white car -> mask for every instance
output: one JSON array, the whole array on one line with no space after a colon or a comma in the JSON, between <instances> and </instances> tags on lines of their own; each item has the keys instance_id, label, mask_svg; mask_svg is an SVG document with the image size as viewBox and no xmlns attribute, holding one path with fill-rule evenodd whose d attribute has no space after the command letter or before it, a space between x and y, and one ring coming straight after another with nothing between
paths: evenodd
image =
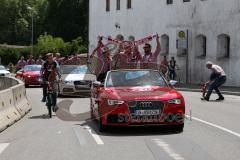
<instances>
[{"instance_id":1,"label":"white car","mask_svg":"<svg viewBox=\"0 0 240 160\"><path fill-rule=\"evenodd\" d=\"M81 66L73 65L62 65L60 68L60 69L62 76L63 81L59 84L59 95L72 96L80 96L87 93L88 94L90 93L91 87L93 81L96 81L96 76L93 74L89 72L87 65L79 65Z\"/></svg>"},{"instance_id":2,"label":"white car","mask_svg":"<svg viewBox=\"0 0 240 160\"><path fill-rule=\"evenodd\" d=\"M0 65L0 76L10 76L10 73L4 66Z\"/></svg>"}]
</instances>

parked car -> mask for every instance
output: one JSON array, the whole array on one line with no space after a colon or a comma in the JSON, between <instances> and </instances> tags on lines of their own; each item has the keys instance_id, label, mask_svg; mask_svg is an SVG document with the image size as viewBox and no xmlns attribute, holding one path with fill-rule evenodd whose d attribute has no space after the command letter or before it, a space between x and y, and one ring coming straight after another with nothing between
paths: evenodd
<instances>
[{"instance_id":1,"label":"parked car","mask_svg":"<svg viewBox=\"0 0 240 160\"><path fill-rule=\"evenodd\" d=\"M9 76L10 74L10 73L4 66L0 65L0 76Z\"/></svg>"},{"instance_id":2,"label":"parked car","mask_svg":"<svg viewBox=\"0 0 240 160\"><path fill-rule=\"evenodd\" d=\"M141 70L121 70L109 71L104 84L96 81L93 84L91 95L91 114L93 119L98 119L99 129L100 131L104 131L106 127L117 126L162 125L170 125L182 132L184 126L185 104L183 96L179 92L175 90L173 86L176 82L172 81L170 83L166 81L163 75L159 71L139 69Z\"/></svg>"},{"instance_id":3,"label":"parked car","mask_svg":"<svg viewBox=\"0 0 240 160\"><path fill-rule=\"evenodd\" d=\"M96 80L96 76L89 72L87 65L79 65L81 66L75 65L62 65L60 68L62 76L63 81L59 85L59 95L72 96L79 96L87 93L89 95L92 83L92 82Z\"/></svg>"},{"instance_id":4,"label":"parked car","mask_svg":"<svg viewBox=\"0 0 240 160\"><path fill-rule=\"evenodd\" d=\"M42 80L40 72L41 68L41 65L26 65L25 67L17 72L15 77L20 79L24 82L26 87L30 86L31 85L40 85L42 84Z\"/></svg>"}]
</instances>

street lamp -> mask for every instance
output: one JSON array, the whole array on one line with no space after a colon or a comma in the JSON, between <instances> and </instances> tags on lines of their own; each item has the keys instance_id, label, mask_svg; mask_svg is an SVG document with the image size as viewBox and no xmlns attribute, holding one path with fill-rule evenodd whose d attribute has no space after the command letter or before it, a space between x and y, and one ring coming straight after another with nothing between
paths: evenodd
<instances>
[{"instance_id":1,"label":"street lamp","mask_svg":"<svg viewBox=\"0 0 240 160\"><path fill-rule=\"evenodd\" d=\"M29 9L31 11L32 17L31 15L32 19L32 30L31 43L31 54L33 54L33 46L34 32L34 23L33 25L34 21L34 18L33 20L34 16L34 13L35 11L32 7L28 6L27 9Z\"/></svg>"}]
</instances>

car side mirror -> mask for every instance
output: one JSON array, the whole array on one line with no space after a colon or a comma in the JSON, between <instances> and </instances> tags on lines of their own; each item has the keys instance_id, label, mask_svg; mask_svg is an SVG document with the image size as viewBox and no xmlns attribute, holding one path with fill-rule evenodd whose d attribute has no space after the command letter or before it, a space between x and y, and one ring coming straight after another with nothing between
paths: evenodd
<instances>
[{"instance_id":1,"label":"car side mirror","mask_svg":"<svg viewBox=\"0 0 240 160\"><path fill-rule=\"evenodd\" d=\"M94 89L95 88L99 88L105 86L99 81L94 81L93 84Z\"/></svg>"},{"instance_id":2,"label":"car side mirror","mask_svg":"<svg viewBox=\"0 0 240 160\"><path fill-rule=\"evenodd\" d=\"M178 82L179 81L171 80L170 79L169 83L171 86L175 86Z\"/></svg>"}]
</instances>

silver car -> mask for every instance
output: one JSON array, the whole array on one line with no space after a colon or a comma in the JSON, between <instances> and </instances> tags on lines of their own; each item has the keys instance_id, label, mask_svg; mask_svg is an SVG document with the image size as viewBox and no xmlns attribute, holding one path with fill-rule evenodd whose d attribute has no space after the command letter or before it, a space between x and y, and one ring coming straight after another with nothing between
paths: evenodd
<instances>
[{"instance_id":1,"label":"silver car","mask_svg":"<svg viewBox=\"0 0 240 160\"><path fill-rule=\"evenodd\" d=\"M10 76L10 73L4 66L0 65L0 76Z\"/></svg>"},{"instance_id":2,"label":"silver car","mask_svg":"<svg viewBox=\"0 0 240 160\"><path fill-rule=\"evenodd\" d=\"M81 66L73 65L62 65L60 68L60 69L62 76L63 81L59 84L59 95L72 96L80 96L88 93L89 95L91 87L93 81L96 81L96 76L93 74L89 72L87 65L79 65Z\"/></svg>"}]
</instances>

